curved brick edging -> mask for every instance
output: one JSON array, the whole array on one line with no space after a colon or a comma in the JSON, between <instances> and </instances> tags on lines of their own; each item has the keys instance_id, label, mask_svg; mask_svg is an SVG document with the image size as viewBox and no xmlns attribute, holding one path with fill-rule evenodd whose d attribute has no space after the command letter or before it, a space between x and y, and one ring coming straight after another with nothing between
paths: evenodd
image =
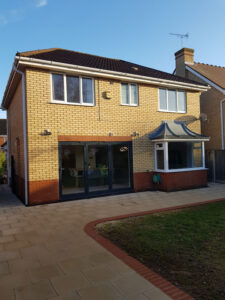
<instances>
[{"instance_id":1,"label":"curved brick edging","mask_svg":"<svg viewBox=\"0 0 225 300\"><path fill-rule=\"evenodd\" d=\"M133 213L112 217L104 218L93 221L89 223L84 227L84 231L106 249L118 258L120 259L139 274L166 294L170 297L175 300L193 300L194 298L189 295L147 267L134 258L129 255L114 244L96 232L95 227L99 224L105 222L119 220L131 217L141 216L169 211L179 210L180 209L193 207L214 202L225 201L225 197L221 199L209 200L207 201L170 207L135 213Z\"/></svg>"}]
</instances>

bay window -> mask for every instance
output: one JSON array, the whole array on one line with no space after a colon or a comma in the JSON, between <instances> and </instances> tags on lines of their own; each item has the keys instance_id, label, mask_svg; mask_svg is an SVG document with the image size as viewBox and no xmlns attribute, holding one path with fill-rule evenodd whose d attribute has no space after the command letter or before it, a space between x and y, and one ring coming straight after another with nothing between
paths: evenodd
<instances>
[{"instance_id":1,"label":"bay window","mask_svg":"<svg viewBox=\"0 0 225 300\"><path fill-rule=\"evenodd\" d=\"M171 171L188 170L205 168L204 161L204 142L196 141L184 141L180 142L174 141L155 143L155 170L158 171L173 172Z\"/></svg>"},{"instance_id":2,"label":"bay window","mask_svg":"<svg viewBox=\"0 0 225 300\"><path fill-rule=\"evenodd\" d=\"M71 76L63 74L51 74L52 81L51 79L52 87L52 102L59 103L73 104L88 105L94 105L94 80L90 78L74 76Z\"/></svg>"}]
</instances>

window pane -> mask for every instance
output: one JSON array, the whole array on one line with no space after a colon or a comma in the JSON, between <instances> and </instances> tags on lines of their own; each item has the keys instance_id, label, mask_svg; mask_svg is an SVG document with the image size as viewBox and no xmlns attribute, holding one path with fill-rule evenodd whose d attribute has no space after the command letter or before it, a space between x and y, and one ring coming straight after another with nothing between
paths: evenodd
<instances>
[{"instance_id":1,"label":"window pane","mask_svg":"<svg viewBox=\"0 0 225 300\"><path fill-rule=\"evenodd\" d=\"M53 100L65 101L64 100L64 79L63 75L57 74L52 74L52 92Z\"/></svg>"},{"instance_id":2,"label":"window pane","mask_svg":"<svg viewBox=\"0 0 225 300\"><path fill-rule=\"evenodd\" d=\"M68 194L83 193L85 190L84 167L84 146L78 145L62 145L61 148L61 178L62 194L64 195Z\"/></svg>"},{"instance_id":3,"label":"window pane","mask_svg":"<svg viewBox=\"0 0 225 300\"><path fill-rule=\"evenodd\" d=\"M169 169L175 169L192 168L192 143L190 142L169 142L168 145L169 166Z\"/></svg>"},{"instance_id":4,"label":"window pane","mask_svg":"<svg viewBox=\"0 0 225 300\"><path fill-rule=\"evenodd\" d=\"M130 97L130 104L134 104L137 105L138 103L138 90L137 85L133 84L131 84L130 87L130 94L131 92Z\"/></svg>"},{"instance_id":5,"label":"window pane","mask_svg":"<svg viewBox=\"0 0 225 300\"><path fill-rule=\"evenodd\" d=\"M128 88L128 84L123 84L125 83L121 84L121 89L122 89L121 93L122 99L122 104L129 104L129 97Z\"/></svg>"},{"instance_id":6,"label":"window pane","mask_svg":"<svg viewBox=\"0 0 225 300\"><path fill-rule=\"evenodd\" d=\"M92 104L93 102L93 98L92 83L92 79L86 78L82 78L83 97L83 102L86 103Z\"/></svg>"},{"instance_id":7,"label":"window pane","mask_svg":"<svg viewBox=\"0 0 225 300\"><path fill-rule=\"evenodd\" d=\"M156 151L157 157L157 169L163 170L164 168L164 150L158 150Z\"/></svg>"},{"instance_id":8,"label":"window pane","mask_svg":"<svg viewBox=\"0 0 225 300\"><path fill-rule=\"evenodd\" d=\"M119 144L117 145L113 145L111 146L112 156L112 185L113 189L124 188L128 188L130 185L130 178L129 153L129 149L127 145Z\"/></svg>"},{"instance_id":9,"label":"window pane","mask_svg":"<svg viewBox=\"0 0 225 300\"><path fill-rule=\"evenodd\" d=\"M74 103L80 103L79 85L79 77L77 77L67 76L67 102Z\"/></svg>"},{"instance_id":10,"label":"window pane","mask_svg":"<svg viewBox=\"0 0 225 300\"><path fill-rule=\"evenodd\" d=\"M168 111L177 111L176 98L176 91L172 90L168 90Z\"/></svg>"},{"instance_id":11,"label":"window pane","mask_svg":"<svg viewBox=\"0 0 225 300\"><path fill-rule=\"evenodd\" d=\"M167 103L166 92L168 92L164 89L159 89L159 108L162 110L167 110Z\"/></svg>"},{"instance_id":12,"label":"window pane","mask_svg":"<svg viewBox=\"0 0 225 300\"><path fill-rule=\"evenodd\" d=\"M182 91L177 91L178 103L178 111L185 112L186 110L186 93Z\"/></svg>"},{"instance_id":13,"label":"window pane","mask_svg":"<svg viewBox=\"0 0 225 300\"><path fill-rule=\"evenodd\" d=\"M202 167L203 163L202 165L202 144L200 143L193 143L193 167Z\"/></svg>"}]
</instances>

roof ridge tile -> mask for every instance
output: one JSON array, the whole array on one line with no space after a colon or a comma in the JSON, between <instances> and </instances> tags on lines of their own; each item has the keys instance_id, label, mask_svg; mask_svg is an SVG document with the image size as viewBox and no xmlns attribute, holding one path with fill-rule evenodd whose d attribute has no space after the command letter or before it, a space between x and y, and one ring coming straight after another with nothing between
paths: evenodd
<instances>
[{"instance_id":1,"label":"roof ridge tile","mask_svg":"<svg viewBox=\"0 0 225 300\"><path fill-rule=\"evenodd\" d=\"M219 66L211 64L204 63L198 62L194 62L194 64L206 65L209 66L218 68L222 68L225 69L225 67L221 66Z\"/></svg>"}]
</instances>

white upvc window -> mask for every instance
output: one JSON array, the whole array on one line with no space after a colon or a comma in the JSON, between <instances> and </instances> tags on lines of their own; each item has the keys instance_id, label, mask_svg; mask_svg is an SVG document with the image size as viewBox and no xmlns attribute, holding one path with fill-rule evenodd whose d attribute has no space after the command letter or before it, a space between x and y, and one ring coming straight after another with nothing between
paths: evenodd
<instances>
[{"instance_id":1,"label":"white upvc window","mask_svg":"<svg viewBox=\"0 0 225 300\"><path fill-rule=\"evenodd\" d=\"M51 76L51 102L56 103L60 103L76 105L82 105L93 106L95 102L94 91L94 80L91 78L78 76L74 76L62 74L53 73Z\"/></svg>"},{"instance_id":2,"label":"white upvc window","mask_svg":"<svg viewBox=\"0 0 225 300\"><path fill-rule=\"evenodd\" d=\"M121 104L124 105L134 106L138 106L138 86L136 84L130 83L121 83Z\"/></svg>"},{"instance_id":3,"label":"white upvc window","mask_svg":"<svg viewBox=\"0 0 225 300\"><path fill-rule=\"evenodd\" d=\"M185 91L177 90L166 89L160 88L159 91L159 111L167 112L171 112L186 113L186 93Z\"/></svg>"},{"instance_id":4,"label":"white upvc window","mask_svg":"<svg viewBox=\"0 0 225 300\"><path fill-rule=\"evenodd\" d=\"M170 142L158 142L154 144L155 166L155 171L168 172L172 172L187 171L199 169L205 169L204 142L200 141L174 141Z\"/></svg>"}]
</instances>

